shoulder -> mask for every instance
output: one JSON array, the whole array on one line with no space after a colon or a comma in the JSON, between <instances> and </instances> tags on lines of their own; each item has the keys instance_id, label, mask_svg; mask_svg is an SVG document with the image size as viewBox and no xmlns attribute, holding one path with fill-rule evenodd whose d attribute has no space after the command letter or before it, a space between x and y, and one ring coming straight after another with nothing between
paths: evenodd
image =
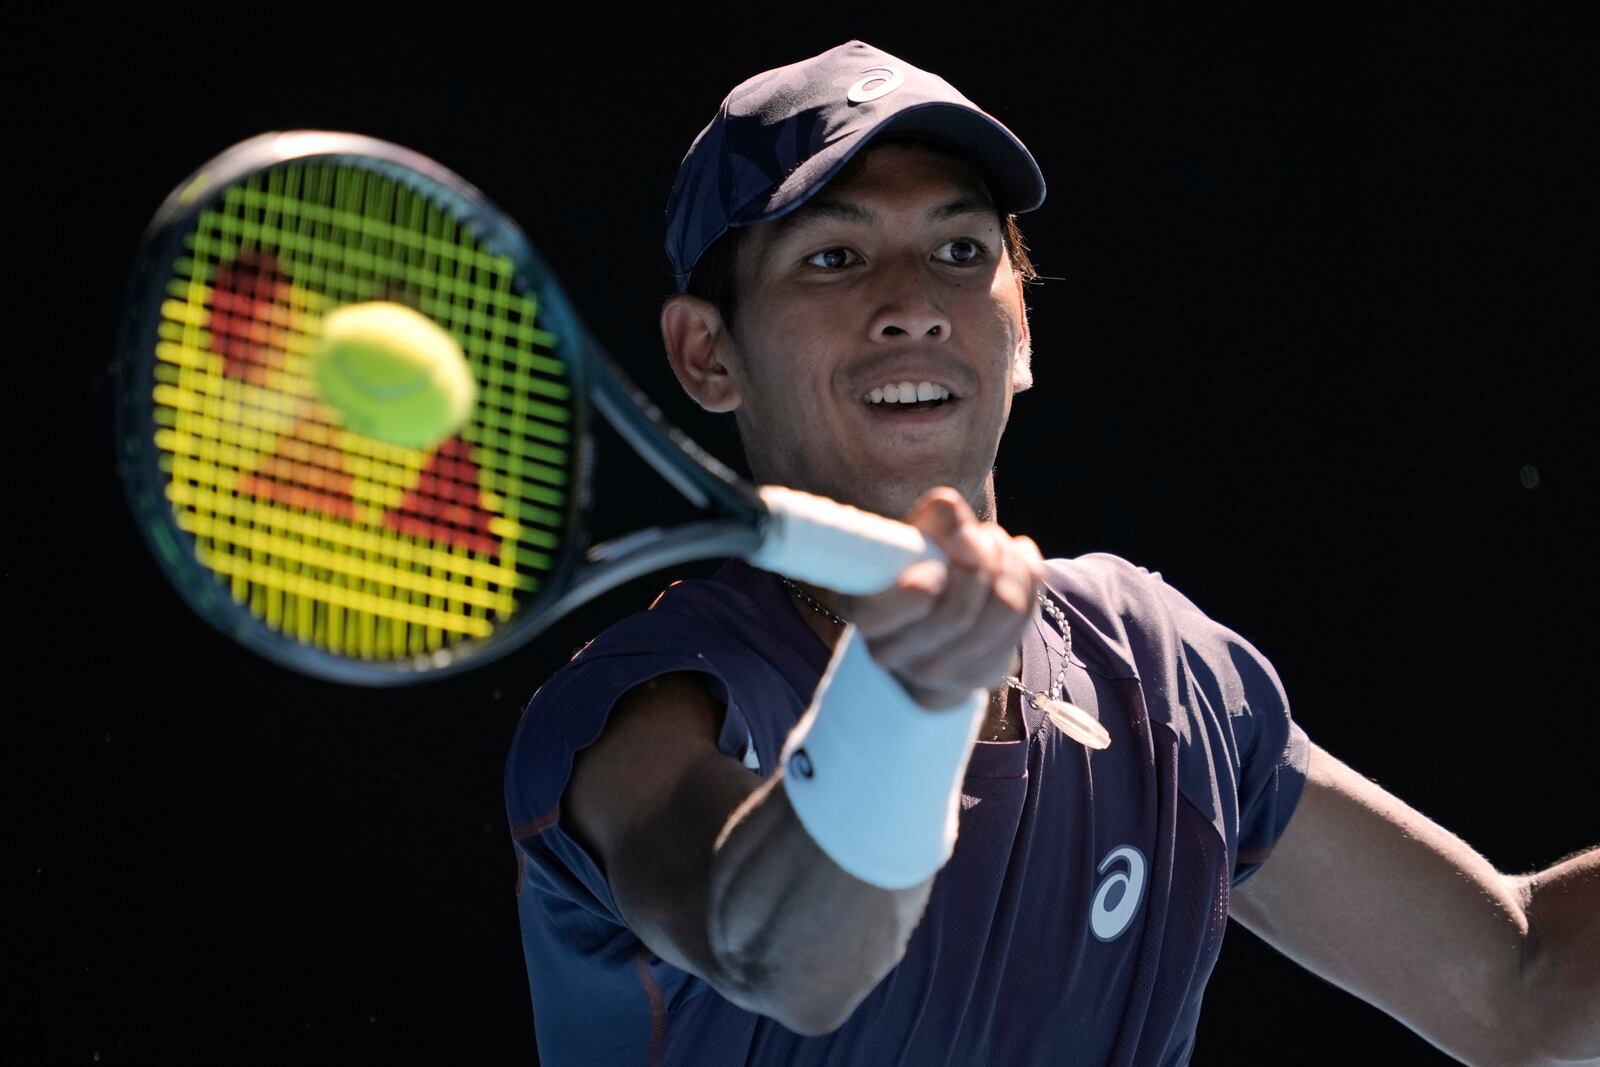
<instances>
[{"instance_id":1,"label":"shoulder","mask_svg":"<svg viewBox=\"0 0 1600 1067\"><path fill-rule=\"evenodd\" d=\"M1137 643L1164 649L1170 642L1173 655L1186 651L1208 657L1224 652L1229 646L1248 644L1238 632L1211 615L1163 577L1159 570L1152 570L1109 552L1096 552L1069 559L1052 559L1047 561L1047 585L1073 603L1096 630L1124 648Z\"/></svg>"},{"instance_id":2,"label":"shoulder","mask_svg":"<svg viewBox=\"0 0 1600 1067\"><path fill-rule=\"evenodd\" d=\"M1113 553L1100 551L1071 558L1053 558L1046 561L1047 585L1107 614L1120 616L1171 615L1176 611L1197 611L1193 603L1165 580L1160 570L1152 570Z\"/></svg>"},{"instance_id":3,"label":"shoulder","mask_svg":"<svg viewBox=\"0 0 1600 1067\"><path fill-rule=\"evenodd\" d=\"M619 620L590 641L538 688L526 707L514 733L506 765L507 796L519 810L537 812L553 809L570 775L576 753L597 741L623 696L650 680L673 674L696 673L719 710L727 710L718 741L726 756L744 758L751 735L742 713L752 694L786 690L787 652L773 634L763 596L726 568L709 578L672 582L649 608Z\"/></svg>"},{"instance_id":4,"label":"shoulder","mask_svg":"<svg viewBox=\"0 0 1600 1067\"><path fill-rule=\"evenodd\" d=\"M1106 668L1139 672L1139 661L1153 651L1175 655L1178 623L1173 613L1172 592L1160 574L1109 552L1094 552L1071 558L1046 559L1046 586L1067 609L1075 637L1075 650L1082 654L1095 647L1104 653Z\"/></svg>"},{"instance_id":5,"label":"shoulder","mask_svg":"<svg viewBox=\"0 0 1600 1067\"><path fill-rule=\"evenodd\" d=\"M1234 884L1249 876L1283 831L1298 802L1309 762L1309 739L1291 715L1287 693L1274 665L1249 639L1209 615L1159 573L1105 552L1078 557L1046 561L1051 589L1065 598L1074 632L1074 650L1124 668L1137 682L1151 722L1169 728L1176 739L1179 788L1191 805L1222 830L1234 860Z\"/></svg>"},{"instance_id":6,"label":"shoulder","mask_svg":"<svg viewBox=\"0 0 1600 1067\"><path fill-rule=\"evenodd\" d=\"M1071 559L1047 560L1050 589L1065 599L1074 633L1074 650L1085 656L1097 652L1112 666L1120 665L1140 679L1147 693L1164 706L1195 704L1197 695L1216 713L1236 717L1262 711L1286 718L1288 702L1281 679L1268 656L1236 629L1212 616L1156 572L1109 553L1097 552Z\"/></svg>"},{"instance_id":7,"label":"shoulder","mask_svg":"<svg viewBox=\"0 0 1600 1067\"><path fill-rule=\"evenodd\" d=\"M760 648L765 622L761 609L739 586L716 577L674 581L663 590L646 610L635 612L615 622L588 642L535 692L530 709L550 704L556 698L569 696L575 687L602 691L628 687L654 674L677 669L702 669L711 674L726 674L737 664L747 664Z\"/></svg>"}]
</instances>

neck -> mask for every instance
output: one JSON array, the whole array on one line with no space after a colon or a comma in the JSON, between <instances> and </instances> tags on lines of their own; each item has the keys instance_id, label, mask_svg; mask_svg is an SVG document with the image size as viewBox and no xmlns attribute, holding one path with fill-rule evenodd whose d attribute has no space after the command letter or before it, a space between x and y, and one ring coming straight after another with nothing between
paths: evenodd
<instances>
[{"instance_id":1,"label":"neck","mask_svg":"<svg viewBox=\"0 0 1600 1067\"><path fill-rule=\"evenodd\" d=\"M841 615L837 608L822 599L829 596L836 602L845 599L830 591L806 584L785 580L782 585L805 623L831 652L843 635L844 627L838 619L830 618L819 607L834 615ZM1003 682L998 687L990 690L990 698L980 739L991 742L1010 742L1023 740L1025 736L1025 723L1018 694ZM1021 647L1014 650L1007 674L1016 676L1021 674ZM848 604L838 605L848 608Z\"/></svg>"},{"instance_id":2,"label":"neck","mask_svg":"<svg viewBox=\"0 0 1600 1067\"><path fill-rule=\"evenodd\" d=\"M851 606L851 598L805 583L783 578L781 582L806 624L830 650L835 648L849 620L848 611ZM1020 674L1021 667L1020 648L1015 651L1007 672L1012 675Z\"/></svg>"}]
</instances>

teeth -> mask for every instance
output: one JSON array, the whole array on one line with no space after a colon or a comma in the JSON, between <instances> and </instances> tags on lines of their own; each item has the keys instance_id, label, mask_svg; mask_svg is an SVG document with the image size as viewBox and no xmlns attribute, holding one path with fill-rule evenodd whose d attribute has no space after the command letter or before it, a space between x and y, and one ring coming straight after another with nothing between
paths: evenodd
<instances>
[{"instance_id":1,"label":"teeth","mask_svg":"<svg viewBox=\"0 0 1600 1067\"><path fill-rule=\"evenodd\" d=\"M904 381L873 388L866 398L870 403L912 403L922 401L949 399L950 394L944 386L925 381L915 383Z\"/></svg>"}]
</instances>

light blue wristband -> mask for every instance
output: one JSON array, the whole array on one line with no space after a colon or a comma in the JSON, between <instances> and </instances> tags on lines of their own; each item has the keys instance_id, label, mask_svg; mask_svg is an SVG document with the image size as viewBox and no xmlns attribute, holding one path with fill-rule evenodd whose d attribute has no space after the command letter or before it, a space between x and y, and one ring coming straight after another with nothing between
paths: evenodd
<instances>
[{"instance_id":1,"label":"light blue wristband","mask_svg":"<svg viewBox=\"0 0 1600 1067\"><path fill-rule=\"evenodd\" d=\"M893 677L873 660L855 625L847 626L808 710L788 736L782 755L785 788L797 817L818 845L843 869L863 881L888 889L909 888L935 875L952 854L958 830L960 788L987 702L987 692L975 688L969 700L948 709L929 710L916 703Z\"/></svg>"}]
</instances>

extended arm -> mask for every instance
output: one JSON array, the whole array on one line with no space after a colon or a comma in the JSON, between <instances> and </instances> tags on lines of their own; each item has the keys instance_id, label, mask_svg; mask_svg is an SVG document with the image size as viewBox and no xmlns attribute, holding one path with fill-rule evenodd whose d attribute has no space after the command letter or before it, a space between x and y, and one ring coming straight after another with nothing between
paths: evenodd
<instances>
[{"instance_id":1,"label":"extended arm","mask_svg":"<svg viewBox=\"0 0 1600 1067\"><path fill-rule=\"evenodd\" d=\"M777 775L764 781L715 748L722 710L696 675L669 675L631 691L616 707L599 742L580 753L563 809L570 831L600 859L625 922L659 957L706 980L732 1003L775 1019L799 1034L819 1034L835 1029L899 959L925 906L933 879L907 889L885 890L855 879L831 861L800 825Z\"/></svg>"},{"instance_id":2,"label":"extended arm","mask_svg":"<svg viewBox=\"0 0 1600 1067\"><path fill-rule=\"evenodd\" d=\"M1531 1062L1600 1064L1600 848L1590 848L1542 871L1512 879L1512 885L1525 914L1528 931L1523 957L1522 978L1530 1021L1537 1037L1532 1047L1540 1051Z\"/></svg>"},{"instance_id":3,"label":"extended arm","mask_svg":"<svg viewBox=\"0 0 1600 1067\"><path fill-rule=\"evenodd\" d=\"M716 747L723 711L696 674L671 675L632 690L617 702L598 741L577 754L561 820L602 866L624 922L660 957L705 979L729 1000L808 1035L838 1028L900 958L928 899L934 875L953 845L959 783L983 707L982 687L1000 681L1034 608L1034 588L1044 570L1036 544L977 521L970 507L950 489L926 493L909 517L941 548L949 566L928 561L908 567L892 589L850 604L860 641L844 638L809 710L787 739L803 779L786 782L787 767L764 783Z\"/></svg>"},{"instance_id":4,"label":"extended arm","mask_svg":"<svg viewBox=\"0 0 1600 1067\"><path fill-rule=\"evenodd\" d=\"M1501 874L1467 844L1313 744L1305 790L1290 824L1262 869L1232 893L1232 917L1308 969L1392 1015L1441 1049L1473 1065L1546 1065L1600 1062L1600 849L1592 850L1537 875L1515 878Z\"/></svg>"}]
</instances>

